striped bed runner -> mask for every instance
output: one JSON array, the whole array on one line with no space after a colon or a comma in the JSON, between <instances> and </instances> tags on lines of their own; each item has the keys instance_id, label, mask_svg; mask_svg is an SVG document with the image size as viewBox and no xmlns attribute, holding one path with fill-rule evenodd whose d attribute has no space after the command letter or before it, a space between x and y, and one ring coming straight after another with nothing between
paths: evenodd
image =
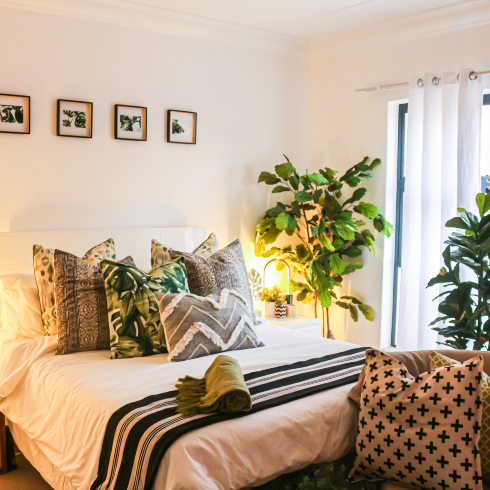
<instances>
[{"instance_id":1,"label":"striped bed runner","mask_svg":"<svg viewBox=\"0 0 490 490\"><path fill-rule=\"evenodd\" d=\"M163 456L172 443L187 432L222 421L243 416L298 399L314 393L357 381L365 361L365 348L361 347L314 359L246 374L244 378L252 396L253 406L251 411L233 415L220 413L216 414L185 416L176 413L176 391L150 396L122 407L111 416L106 428L99 462L98 475L90 490L151 490Z\"/></svg>"}]
</instances>

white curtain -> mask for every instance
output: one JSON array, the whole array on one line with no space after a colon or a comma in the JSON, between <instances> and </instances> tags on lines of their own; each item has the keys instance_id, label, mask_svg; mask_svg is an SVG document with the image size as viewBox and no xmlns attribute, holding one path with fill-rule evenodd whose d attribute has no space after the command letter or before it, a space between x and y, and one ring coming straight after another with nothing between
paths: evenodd
<instances>
[{"instance_id":1,"label":"white curtain","mask_svg":"<svg viewBox=\"0 0 490 490\"><path fill-rule=\"evenodd\" d=\"M438 273L443 264L441 255L446 246L444 242L451 231L445 228L446 221L457 215L457 206L476 212L475 197L480 189L480 155L481 115L483 100L481 77L470 81L469 75L472 70L462 70L458 73L447 73L441 76L434 73L428 73L423 77L412 77L410 81L407 129L407 151L405 165L405 185L402 236L402 255L397 342L397 348L402 350L430 349L437 346L437 333L428 325L438 317L438 302L432 300L441 292L436 286L426 289L429 280Z\"/></svg>"}]
</instances>

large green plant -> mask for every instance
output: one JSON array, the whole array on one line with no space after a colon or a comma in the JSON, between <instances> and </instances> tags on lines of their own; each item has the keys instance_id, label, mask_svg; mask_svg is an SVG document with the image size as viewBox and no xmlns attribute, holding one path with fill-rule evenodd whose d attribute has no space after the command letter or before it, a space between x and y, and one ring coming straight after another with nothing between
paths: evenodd
<instances>
[{"instance_id":1,"label":"large green plant","mask_svg":"<svg viewBox=\"0 0 490 490\"><path fill-rule=\"evenodd\" d=\"M286 156L287 161L275 167L275 173L261 172L258 181L274 187L272 193L289 193L290 199L284 199L291 204L279 202L266 212L265 216L257 225L255 252L257 256L266 257L274 256L287 262L294 274L299 274L300 280L290 280L290 290L299 292L297 299L306 303L315 302L315 312L317 316L317 303L321 302L326 334L330 335L329 314L328 309L332 303L349 310L353 320L357 322L359 310L369 321L374 319L373 309L354 296L344 296L337 298L334 288L342 285L344 276L362 268L363 264L358 260L364 247L376 253L373 235L365 220L372 222L375 229L389 237L394 228L379 212L377 206L361 200L367 191L365 187L359 187L363 179L372 177L371 173L381 162L378 158L372 161L367 157L350 168L342 176L337 177L338 171L327 167L316 172L300 175ZM280 247L274 246L268 249L283 233L297 237L299 244ZM345 186L355 189L349 198L342 200ZM284 267L284 263L278 262L278 270Z\"/></svg>"},{"instance_id":2,"label":"large green plant","mask_svg":"<svg viewBox=\"0 0 490 490\"><path fill-rule=\"evenodd\" d=\"M445 267L441 269L440 273L429 282L428 287L438 284L442 284L449 289L435 298L443 297L438 309L442 315L433 321L431 325L442 322L446 325L433 328L447 339L443 345L458 349L466 349L470 340L474 342L474 350L489 349L490 333L490 274L489 265L490 243L490 214L487 214L490 209L490 194L479 193L476 197L476 202L479 210L480 218L462 208L458 209L459 217L452 218L446 223L446 227L464 230L464 233L453 232L445 243L449 244L443 253ZM471 276L468 280L461 280L460 271L461 267L470 269L472 273L462 275Z\"/></svg>"}]
</instances>

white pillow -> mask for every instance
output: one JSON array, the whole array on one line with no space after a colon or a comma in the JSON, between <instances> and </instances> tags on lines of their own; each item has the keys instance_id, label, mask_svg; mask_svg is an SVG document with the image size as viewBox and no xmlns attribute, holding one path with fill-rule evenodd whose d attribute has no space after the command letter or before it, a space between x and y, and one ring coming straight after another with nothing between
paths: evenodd
<instances>
[{"instance_id":1,"label":"white pillow","mask_svg":"<svg viewBox=\"0 0 490 490\"><path fill-rule=\"evenodd\" d=\"M46 332L42 324L39 296L36 283L33 274L12 274L0 277L0 314L1 330L12 332L17 336L23 338L30 339L44 336Z\"/></svg>"},{"instance_id":2,"label":"white pillow","mask_svg":"<svg viewBox=\"0 0 490 490\"><path fill-rule=\"evenodd\" d=\"M1 331L13 332L18 322L20 310L20 274L12 274L0 277L0 317Z\"/></svg>"},{"instance_id":3,"label":"white pillow","mask_svg":"<svg viewBox=\"0 0 490 490\"><path fill-rule=\"evenodd\" d=\"M19 320L14 330L14 334L19 337L29 339L41 337L47 335L47 333L43 326L39 295L34 275L22 275L20 279L20 309Z\"/></svg>"}]
</instances>

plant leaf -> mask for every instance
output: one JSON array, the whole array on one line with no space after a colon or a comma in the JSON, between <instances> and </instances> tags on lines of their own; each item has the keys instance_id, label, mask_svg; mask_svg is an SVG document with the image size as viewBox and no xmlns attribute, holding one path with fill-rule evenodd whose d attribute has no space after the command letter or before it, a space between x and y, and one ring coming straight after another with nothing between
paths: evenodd
<instances>
[{"instance_id":1,"label":"plant leaf","mask_svg":"<svg viewBox=\"0 0 490 490\"><path fill-rule=\"evenodd\" d=\"M312 197L308 192L304 191L299 191L295 193L295 200L299 202L300 203L305 203L313 199L312 198Z\"/></svg>"},{"instance_id":2,"label":"plant leaf","mask_svg":"<svg viewBox=\"0 0 490 490\"><path fill-rule=\"evenodd\" d=\"M358 307L361 312L366 319L366 320L371 321L375 320L374 319L374 310L368 305L363 303L358 305Z\"/></svg>"},{"instance_id":3,"label":"plant leaf","mask_svg":"<svg viewBox=\"0 0 490 490\"><path fill-rule=\"evenodd\" d=\"M272 191L272 193L282 193L280 192L290 191L290 189L288 187L279 185L280 186L276 186Z\"/></svg>"},{"instance_id":4,"label":"plant leaf","mask_svg":"<svg viewBox=\"0 0 490 490\"><path fill-rule=\"evenodd\" d=\"M273 185L279 183L281 180L276 175L269 172L263 171L259 174L258 183L264 182L268 185Z\"/></svg>"},{"instance_id":5,"label":"plant leaf","mask_svg":"<svg viewBox=\"0 0 490 490\"><path fill-rule=\"evenodd\" d=\"M288 161L284 163L276 166L275 165L275 170L278 176L282 178L284 180L288 180L291 175L296 171L295 167Z\"/></svg>"},{"instance_id":6,"label":"plant leaf","mask_svg":"<svg viewBox=\"0 0 490 490\"><path fill-rule=\"evenodd\" d=\"M283 212L276 218L275 222L276 226L279 230L286 230L286 229L290 230L294 230L295 229L297 225L297 221L295 217L290 215L289 213Z\"/></svg>"},{"instance_id":7,"label":"plant leaf","mask_svg":"<svg viewBox=\"0 0 490 490\"><path fill-rule=\"evenodd\" d=\"M376 205L368 203L362 202L361 202L356 206L355 205L354 210L359 213L368 218L374 218L379 215L379 211Z\"/></svg>"}]
</instances>

